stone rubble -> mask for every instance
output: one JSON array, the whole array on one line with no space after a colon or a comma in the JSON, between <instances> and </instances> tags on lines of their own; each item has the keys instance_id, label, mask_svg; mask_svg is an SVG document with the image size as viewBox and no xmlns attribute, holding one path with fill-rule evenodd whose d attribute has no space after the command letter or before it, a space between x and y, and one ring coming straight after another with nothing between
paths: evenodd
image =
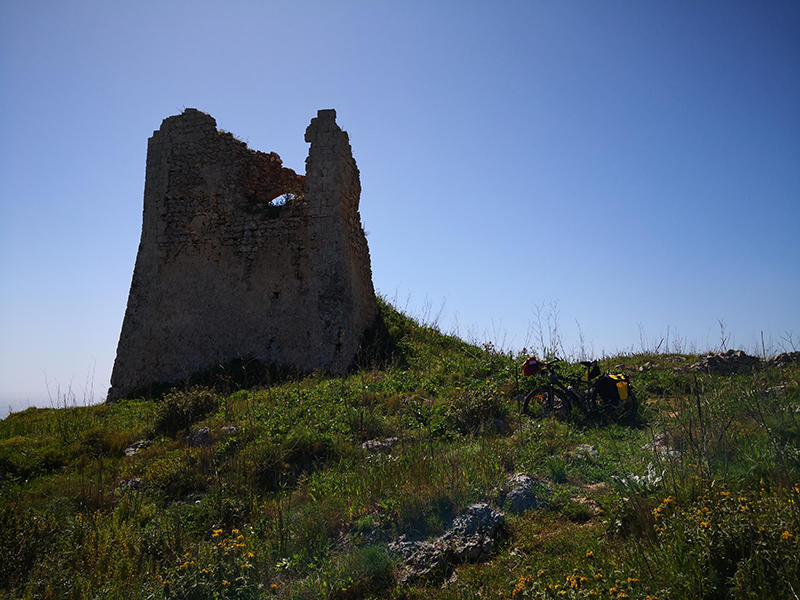
<instances>
[{"instance_id":1,"label":"stone rubble","mask_svg":"<svg viewBox=\"0 0 800 600\"><path fill-rule=\"evenodd\" d=\"M800 361L800 351L794 351L777 355L770 358L765 361L765 366L768 368L784 368L795 362Z\"/></svg>"},{"instance_id":2,"label":"stone rubble","mask_svg":"<svg viewBox=\"0 0 800 600\"><path fill-rule=\"evenodd\" d=\"M745 373L761 367L761 360L757 357L751 356L740 350L728 350L728 351L720 353L706 355L699 361L689 367L689 370L705 372L711 374L728 375L740 373Z\"/></svg>"},{"instance_id":3,"label":"stone rubble","mask_svg":"<svg viewBox=\"0 0 800 600\"><path fill-rule=\"evenodd\" d=\"M720 375L729 375L748 372L765 368L784 368L789 365L800 360L800 352L790 352L777 355L764 360L747 354L743 351L732 349L724 352L707 354L689 367L690 370Z\"/></svg>"}]
</instances>

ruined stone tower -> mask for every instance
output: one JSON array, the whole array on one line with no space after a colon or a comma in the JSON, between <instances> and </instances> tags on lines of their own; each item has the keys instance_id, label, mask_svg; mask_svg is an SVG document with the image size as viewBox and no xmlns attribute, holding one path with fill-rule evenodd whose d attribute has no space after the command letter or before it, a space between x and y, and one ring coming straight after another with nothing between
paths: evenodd
<instances>
[{"instance_id":1,"label":"ruined stone tower","mask_svg":"<svg viewBox=\"0 0 800 600\"><path fill-rule=\"evenodd\" d=\"M359 214L360 180L347 133L337 126L335 110L320 110L307 129L304 140L311 144L304 177L283 166L278 155L253 151L230 134L217 130L213 117L191 108L165 120L148 142L142 234L107 400L112 401L153 384L170 383L229 361L246 358L303 371L322 370L341 373L352 364L365 331L378 317L368 249ZM274 202L281 196L289 198L284 204Z\"/></svg>"}]
</instances>

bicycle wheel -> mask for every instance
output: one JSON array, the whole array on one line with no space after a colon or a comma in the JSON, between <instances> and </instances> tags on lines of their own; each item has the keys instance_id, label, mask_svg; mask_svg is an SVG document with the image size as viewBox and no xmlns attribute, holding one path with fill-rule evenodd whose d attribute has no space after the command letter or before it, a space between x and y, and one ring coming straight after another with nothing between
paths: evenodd
<instances>
[{"instance_id":1,"label":"bicycle wheel","mask_svg":"<svg viewBox=\"0 0 800 600\"><path fill-rule=\"evenodd\" d=\"M542 395L545 393L543 388L538 388L533 391L525 395L522 406L522 412L526 415L530 415L530 407L531 403L535 407L542 402Z\"/></svg>"},{"instance_id":2,"label":"bicycle wheel","mask_svg":"<svg viewBox=\"0 0 800 600\"><path fill-rule=\"evenodd\" d=\"M541 406L542 414L546 417L553 417L564 420L569 417L571 407L569 399L558 390L548 388L541 391Z\"/></svg>"},{"instance_id":3,"label":"bicycle wheel","mask_svg":"<svg viewBox=\"0 0 800 600\"><path fill-rule=\"evenodd\" d=\"M629 385L628 390L628 398L622 402L622 406L620 410L618 410L619 418L626 418L635 416L638 411L638 401L632 388Z\"/></svg>"}]
</instances>

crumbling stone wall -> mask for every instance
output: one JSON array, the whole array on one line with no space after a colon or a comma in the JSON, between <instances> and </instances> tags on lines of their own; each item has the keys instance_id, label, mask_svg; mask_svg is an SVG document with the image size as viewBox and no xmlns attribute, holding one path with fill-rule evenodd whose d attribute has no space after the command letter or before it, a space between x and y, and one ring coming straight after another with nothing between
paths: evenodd
<instances>
[{"instance_id":1,"label":"crumbling stone wall","mask_svg":"<svg viewBox=\"0 0 800 600\"><path fill-rule=\"evenodd\" d=\"M253 151L229 133L218 131L213 117L191 108L179 115L165 119L148 143L142 234L108 396L111 401L151 385L178 381L200 371L236 359L249 358L302 371L323 370L341 373L352 364L365 330L374 323L377 313L368 248L359 216L360 178L346 132L337 127L334 110L320 110L306 131L305 140L311 144L304 177L283 166L279 155ZM273 200L289 192L289 201L281 205Z\"/></svg>"}]
</instances>

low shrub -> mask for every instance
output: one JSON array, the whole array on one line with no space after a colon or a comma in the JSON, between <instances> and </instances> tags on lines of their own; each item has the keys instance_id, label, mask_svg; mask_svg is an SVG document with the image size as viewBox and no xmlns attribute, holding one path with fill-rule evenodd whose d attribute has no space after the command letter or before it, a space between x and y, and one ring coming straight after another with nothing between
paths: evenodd
<instances>
[{"instance_id":1,"label":"low shrub","mask_svg":"<svg viewBox=\"0 0 800 600\"><path fill-rule=\"evenodd\" d=\"M187 429L194 423L216 410L219 404L219 397L212 389L196 386L184 391L173 391L164 396L156 413L154 427L155 433L168 435L175 437L178 432Z\"/></svg>"},{"instance_id":2,"label":"low shrub","mask_svg":"<svg viewBox=\"0 0 800 600\"><path fill-rule=\"evenodd\" d=\"M492 419L496 419L507 422L511 414L512 403L505 393L491 389L482 388L475 390L463 390L456 388L456 392L450 403L445 415L445 422L448 429L464 434L474 434L483 430L486 423ZM497 429L493 426L492 431Z\"/></svg>"},{"instance_id":3,"label":"low shrub","mask_svg":"<svg viewBox=\"0 0 800 600\"><path fill-rule=\"evenodd\" d=\"M56 444L46 444L37 439L23 436L16 436L0 441L0 481L7 479L24 479L52 472L62 467L66 462L67 458L62 448Z\"/></svg>"},{"instance_id":4,"label":"low shrub","mask_svg":"<svg viewBox=\"0 0 800 600\"><path fill-rule=\"evenodd\" d=\"M263 597L264 591L269 588L268 572L265 566L263 553L260 552L250 530L235 528L228 530L217 528L211 531L208 538L198 543L195 547L175 556L168 568L159 578L157 582L166 598L181 598L185 600L204 600L209 598L224 599Z\"/></svg>"},{"instance_id":5,"label":"low shrub","mask_svg":"<svg viewBox=\"0 0 800 600\"><path fill-rule=\"evenodd\" d=\"M11 597L21 597L21 588L34 566L57 545L61 530L60 524L54 516L37 514L12 503L1 503L0 508L0 554L3 558L0 562L0 597L5 597L1 591L11 592Z\"/></svg>"},{"instance_id":6,"label":"low shrub","mask_svg":"<svg viewBox=\"0 0 800 600\"><path fill-rule=\"evenodd\" d=\"M149 462L144 471L144 479L146 484L160 491L166 499L178 500L188 493L195 491L202 491L206 489L206 475L203 471L203 461L201 455L205 449L196 450L192 449L177 450Z\"/></svg>"},{"instance_id":7,"label":"low shrub","mask_svg":"<svg viewBox=\"0 0 800 600\"><path fill-rule=\"evenodd\" d=\"M710 490L694 502L682 503L669 496L653 510L656 531L660 545L657 554L660 563L665 566L665 574L675 578L676 588L682 589L691 597L716 598L774 598L791 597L794 590L800 589L800 517L795 507L800 500L800 485L789 490L772 493L765 489L755 493L729 490Z\"/></svg>"}]
</instances>

